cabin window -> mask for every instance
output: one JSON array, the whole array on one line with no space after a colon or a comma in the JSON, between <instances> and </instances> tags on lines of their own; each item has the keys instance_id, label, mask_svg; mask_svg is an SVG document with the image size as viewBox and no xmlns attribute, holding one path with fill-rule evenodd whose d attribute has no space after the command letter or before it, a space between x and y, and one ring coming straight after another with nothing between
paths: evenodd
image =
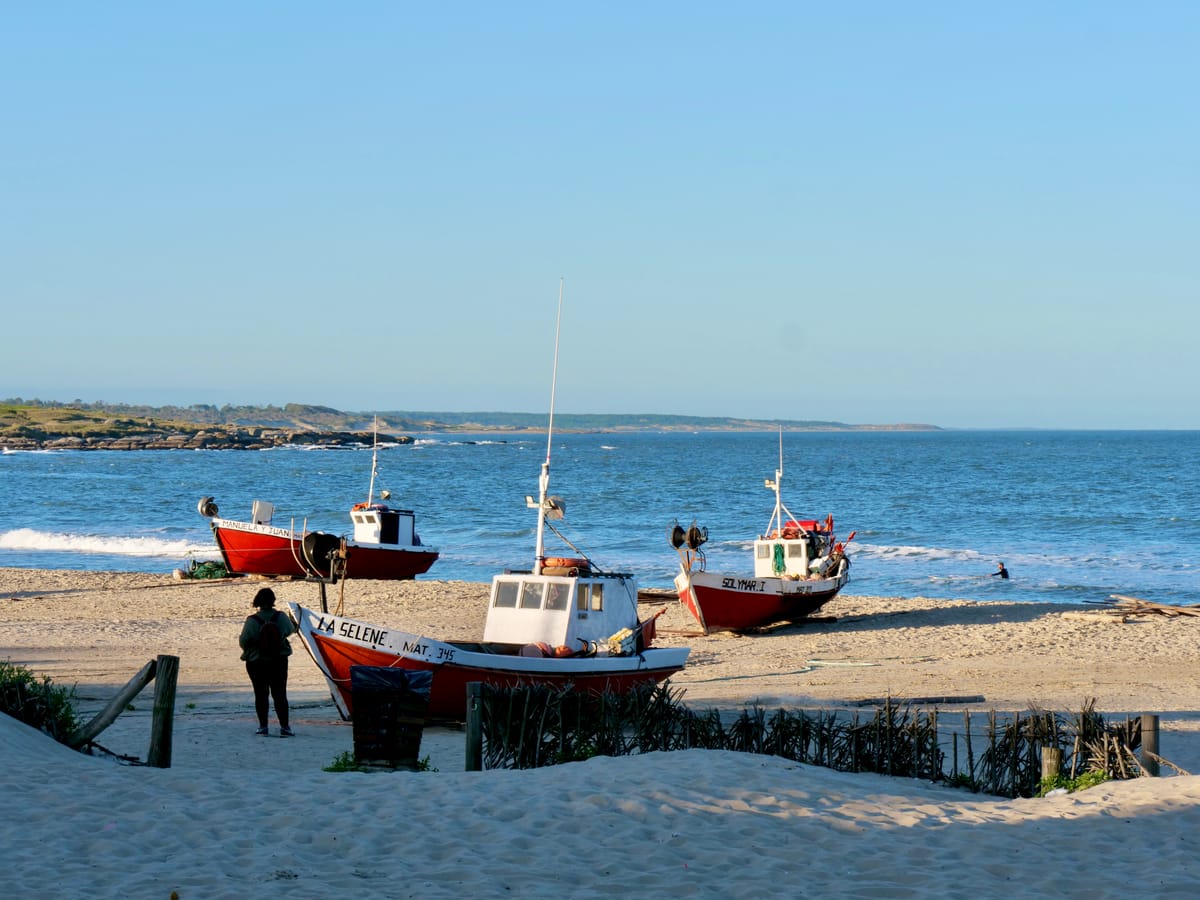
<instances>
[{"instance_id":1,"label":"cabin window","mask_svg":"<svg viewBox=\"0 0 1200 900\"><path fill-rule=\"evenodd\" d=\"M598 611L603 609L603 584L584 584L580 583L577 588L576 607L577 612L585 612L589 610Z\"/></svg>"},{"instance_id":2,"label":"cabin window","mask_svg":"<svg viewBox=\"0 0 1200 900\"><path fill-rule=\"evenodd\" d=\"M518 584L514 582L501 582L497 585L496 590L494 606L499 607L515 608L517 604L517 596Z\"/></svg>"},{"instance_id":3,"label":"cabin window","mask_svg":"<svg viewBox=\"0 0 1200 900\"><path fill-rule=\"evenodd\" d=\"M761 559L767 559L770 555L770 546L765 544L757 544L755 548L756 558Z\"/></svg>"},{"instance_id":4,"label":"cabin window","mask_svg":"<svg viewBox=\"0 0 1200 900\"><path fill-rule=\"evenodd\" d=\"M551 583L547 585L546 602L546 609L560 611L568 609L570 590L569 586L565 584Z\"/></svg>"},{"instance_id":5,"label":"cabin window","mask_svg":"<svg viewBox=\"0 0 1200 900\"><path fill-rule=\"evenodd\" d=\"M805 545L801 543L787 544L787 555L791 558L802 558L806 556L805 549Z\"/></svg>"},{"instance_id":6,"label":"cabin window","mask_svg":"<svg viewBox=\"0 0 1200 900\"><path fill-rule=\"evenodd\" d=\"M524 609L537 609L541 607L544 587L541 583L533 582L524 582L522 586L520 602L520 607Z\"/></svg>"}]
</instances>

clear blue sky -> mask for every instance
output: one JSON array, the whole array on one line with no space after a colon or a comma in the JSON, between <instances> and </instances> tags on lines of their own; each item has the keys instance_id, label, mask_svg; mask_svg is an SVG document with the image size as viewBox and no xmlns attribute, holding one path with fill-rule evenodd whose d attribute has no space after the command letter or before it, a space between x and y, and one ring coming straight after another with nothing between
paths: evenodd
<instances>
[{"instance_id":1,"label":"clear blue sky","mask_svg":"<svg viewBox=\"0 0 1200 900\"><path fill-rule=\"evenodd\" d=\"M691 3L29 3L7 7L0 35L0 298L3 308L0 397L144 403L314 403L346 410L544 411L548 405L558 278L566 278L557 410L581 413L661 413L986 427L1200 428L1200 247L1200 3Z\"/></svg>"}]
</instances>

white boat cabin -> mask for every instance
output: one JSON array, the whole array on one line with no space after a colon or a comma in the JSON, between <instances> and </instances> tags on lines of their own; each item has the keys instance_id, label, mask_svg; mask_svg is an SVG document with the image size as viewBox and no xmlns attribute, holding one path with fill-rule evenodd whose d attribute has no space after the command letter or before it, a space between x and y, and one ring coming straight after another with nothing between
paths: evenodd
<instances>
[{"instance_id":1,"label":"white boat cabin","mask_svg":"<svg viewBox=\"0 0 1200 900\"><path fill-rule=\"evenodd\" d=\"M411 510L394 509L382 504L360 504L352 508L350 513L354 527L353 540L360 543L406 546L420 546L419 538L415 535L414 514Z\"/></svg>"},{"instance_id":2,"label":"white boat cabin","mask_svg":"<svg viewBox=\"0 0 1200 900\"><path fill-rule=\"evenodd\" d=\"M782 528L759 537L754 543L754 574L756 578L771 578L786 577L796 579L804 579L824 576L831 567L832 533L814 521L797 522L788 520Z\"/></svg>"},{"instance_id":3,"label":"white boat cabin","mask_svg":"<svg viewBox=\"0 0 1200 900\"><path fill-rule=\"evenodd\" d=\"M637 629L637 582L631 575L536 575L529 572L507 572L493 577L487 617L483 635L483 641L516 644L546 644L553 648L565 647L572 651L593 649L602 654L607 653L609 640L627 629Z\"/></svg>"}]
</instances>

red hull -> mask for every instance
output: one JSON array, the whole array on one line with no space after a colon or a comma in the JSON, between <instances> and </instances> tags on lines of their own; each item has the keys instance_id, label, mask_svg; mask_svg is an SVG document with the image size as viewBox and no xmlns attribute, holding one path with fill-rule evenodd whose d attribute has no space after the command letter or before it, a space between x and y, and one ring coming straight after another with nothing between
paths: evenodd
<instances>
[{"instance_id":1,"label":"red hull","mask_svg":"<svg viewBox=\"0 0 1200 900\"><path fill-rule=\"evenodd\" d=\"M846 582L846 576L823 580L819 589L795 591L796 583L772 579L746 579L703 573L692 573L689 577L682 574L675 579L680 602L706 631L741 631L783 622L795 621L812 615L837 595Z\"/></svg>"},{"instance_id":2,"label":"red hull","mask_svg":"<svg viewBox=\"0 0 1200 900\"><path fill-rule=\"evenodd\" d=\"M350 667L359 665L399 668L411 671L434 671L427 716L432 719L464 721L466 713L466 691L468 683L481 682L497 687L516 687L524 685L540 685L559 688L571 685L577 690L598 693L623 694L637 686L651 684L664 680L682 668L678 666L661 669L643 669L622 674L599 672L589 674L500 671L467 665L426 663L318 637L316 641L320 653L334 681L348 715L353 715L353 700L350 688Z\"/></svg>"},{"instance_id":3,"label":"red hull","mask_svg":"<svg viewBox=\"0 0 1200 900\"><path fill-rule=\"evenodd\" d=\"M227 569L230 573L244 575L256 574L261 575L302 577L313 574L303 566L302 537L283 529L220 520L212 522L212 529ZM360 579L407 580L426 572L438 558L438 552L430 550L423 551L383 545L369 546L349 541L347 545L347 560L345 576ZM318 575L328 575L328 571L315 570Z\"/></svg>"},{"instance_id":4,"label":"red hull","mask_svg":"<svg viewBox=\"0 0 1200 900\"><path fill-rule=\"evenodd\" d=\"M683 668L689 651L685 649L649 649L636 656L607 656L555 659L485 652L480 645L442 642L425 637L376 628L292 605L293 616L300 621L299 635L329 683L341 711L349 719L353 708L350 667L355 666L375 666L434 672L427 716L432 719L464 721L466 713L466 690L468 683L481 682L500 687L527 685L564 686L595 693L625 693L635 687L663 681Z\"/></svg>"}]
</instances>

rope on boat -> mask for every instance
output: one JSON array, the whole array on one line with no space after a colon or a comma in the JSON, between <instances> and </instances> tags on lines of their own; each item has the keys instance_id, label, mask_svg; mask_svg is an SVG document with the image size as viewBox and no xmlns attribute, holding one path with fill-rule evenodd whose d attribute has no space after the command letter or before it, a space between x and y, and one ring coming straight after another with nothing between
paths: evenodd
<instances>
[{"instance_id":1,"label":"rope on boat","mask_svg":"<svg viewBox=\"0 0 1200 900\"><path fill-rule=\"evenodd\" d=\"M580 549L563 535L548 519L544 524L565 544L569 547L580 557L586 560L592 570L599 574L606 574L603 570L596 566L592 560L590 555Z\"/></svg>"}]
</instances>

